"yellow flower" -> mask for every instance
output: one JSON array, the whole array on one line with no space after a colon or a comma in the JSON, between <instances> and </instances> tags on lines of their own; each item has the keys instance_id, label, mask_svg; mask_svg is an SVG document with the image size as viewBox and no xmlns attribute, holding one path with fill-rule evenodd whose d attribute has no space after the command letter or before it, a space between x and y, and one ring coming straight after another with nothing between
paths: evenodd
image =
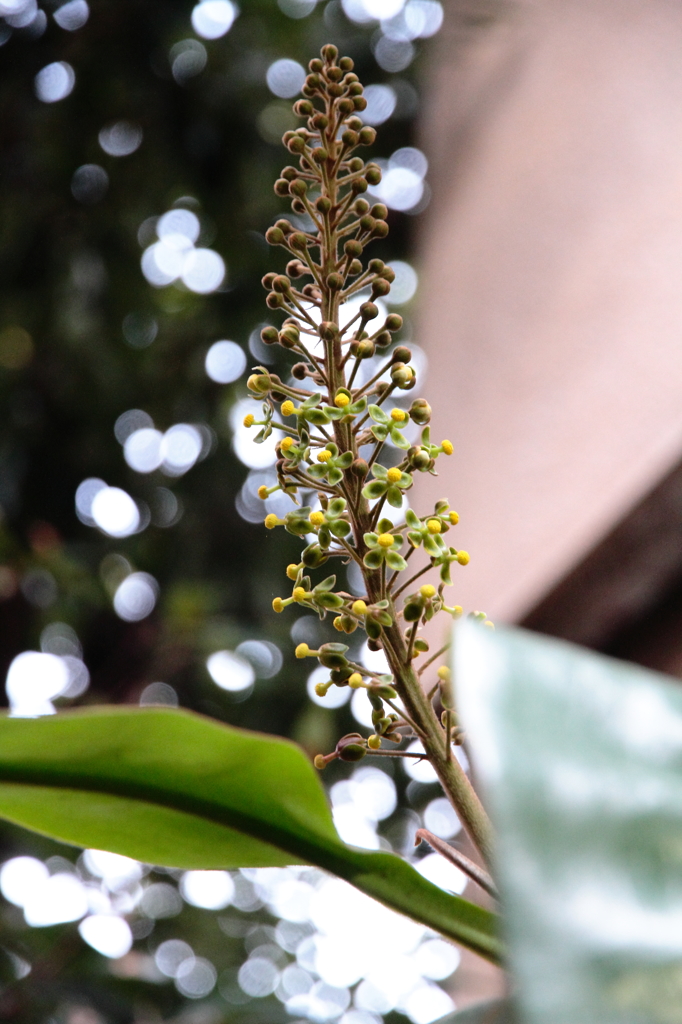
<instances>
[{"instance_id":1,"label":"yellow flower","mask_svg":"<svg viewBox=\"0 0 682 1024\"><path fill-rule=\"evenodd\" d=\"M292 415L295 411L295 406L291 400L285 400L281 406L281 412L282 416L287 417Z\"/></svg>"},{"instance_id":2,"label":"yellow flower","mask_svg":"<svg viewBox=\"0 0 682 1024\"><path fill-rule=\"evenodd\" d=\"M459 521L459 514L455 511L450 511L449 516L449 520L452 525L456 525Z\"/></svg>"},{"instance_id":3,"label":"yellow flower","mask_svg":"<svg viewBox=\"0 0 682 1024\"><path fill-rule=\"evenodd\" d=\"M355 615L359 616L363 616L367 611L367 606L364 600L359 599L354 601L352 605L352 610Z\"/></svg>"},{"instance_id":4,"label":"yellow flower","mask_svg":"<svg viewBox=\"0 0 682 1024\"><path fill-rule=\"evenodd\" d=\"M341 616L337 616L337 617L333 619L333 623L334 628L338 631L343 631L343 619Z\"/></svg>"},{"instance_id":5,"label":"yellow flower","mask_svg":"<svg viewBox=\"0 0 682 1024\"><path fill-rule=\"evenodd\" d=\"M308 656L310 652L310 649L307 643L301 643L296 647L295 652L295 657L298 659L302 659Z\"/></svg>"},{"instance_id":6,"label":"yellow flower","mask_svg":"<svg viewBox=\"0 0 682 1024\"><path fill-rule=\"evenodd\" d=\"M296 564L292 563L287 566L286 573L287 577L291 580L296 580L298 574L299 566Z\"/></svg>"},{"instance_id":7,"label":"yellow flower","mask_svg":"<svg viewBox=\"0 0 682 1024\"><path fill-rule=\"evenodd\" d=\"M449 667L445 665L441 665L438 669L436 674L440 680L444 681L448 681L451 677L451 673Z\"/></svg>"},{"instance_id":8,"label":"yellow flower","mask_svg":"<svg viewBox=\"0 0 682 1024\"><path fill-rule=\"evenodd\" d=\"M436 589L433 585L429 584L424 584L420 589L420 593L424 598L429 599L434 597L437 593Z\"/></svg>"},{"instance_id":9,"label":"yellow flower","mask_svg":"<svg viewBox=\"0 0 682 1024\"><path fill-rule=\"evenodd\" d=\"M280 447L282 452L286 453L293 447L295 443L294 439L290 436L285 436L281 442Z\"/></svg>"},{"instance_id":10,"label":"yellow flower","mask_svg":"<svg viewBox=\"0 0 682 1024\"><path fill-rule=\"evenodd\" d=\"M243 427L250 428L255 423L255 417L251 412L244 417L243 422Z\"/></svg>"},{"instance_id":11,"label":"yellow flower","mask_svg":"<svg viewBox=\"0 0 682 1024\"><path fill-rule=\"evenodd\" d=\"M344 408L350 404L350 398L343 392L338 392L334 399L334 404L339 408Z\"/></svg>"},{"instance_id":12,"label":"yellow flower","mask_svg":"<svg viewBox=\"0 0 682 1024\"><path fill-rule=\"evenodd\" d=\"M323 449L318 453L317 457L317 461L321 463L325 463L329 461L332 457L332 452L327 449Z\"/></svg>"},{"instance_id":13,"label":"yellow flower","mask_svg":"<svg viewBox=\"0 0 682 1024\"><path fill-rule=\"evenodd\" d=\"M391 418L394 422L401 423L405 422L408 418L408 413L404 410L397 408L392 409L390 414Z\"/></svg>"},{"instance_id":14,"label":"yellow flower","mask_svg":"<svg viewBox=\"0 0 682 1024\"><path fill-rule=\"evenodd\" d=\"M363 686L363 682L362 677L359 672L355 672L351 674L348 680L348 684L351 689L357 689Z\"/></svg>"},{"instance_id":15,"label":"yellow flower","mask_svg":"<svg viewBox=\"0 0 682 1024\"><path fill-rule=\"evenodd\" d=\"M398 469L394 467L388 470L387 474L387 478L388 482L392 484L396 483L400 480L402 476L402 472Z\"/></svg>"},{"instance_id":16,"label":"yellow flower","mask_svg":"<svg viewBox=\"0 0 682 1024\"><path fill-rule=\"evenodd\" d=\"M377 734L373 734L368 737L367 743L368 747L372 750L377 750L381 748L381 738Z\"/></svg>"},{"instance_id":17,"label":"yellow flower","mask_svg":"<svg viewBox=\"0 0 682 1024\"><path fill-rule=\"evenodd\" d=\"M267 529L272 529L280 524L280 519L273 513L269 513L264 520L264 524Z\"/></svg>"},{"instance_id":18,"label":"yellow flower","mask_svg":"<svg viewBox=\"0 0 682 1024\"><path fill-rule=\"evenodd\" d=\"M294 588L292 595L293 599L298 603L302 602L306 596L306 592L304 588L300 586ZM304 645L298 645L301 646L306 646Z\"/></svg>"},{"instance_id":19,"label":"yellow flower","mask_svg":"<svg viewBox=\"0 0 682 1024\"><path fill-rule=\"evenodd\" d=\"M258 489L258 497L264 501L268 496L268 489L266 485L261 485Z\"/></svg>"},{"instance_id":20,"label":"yellow flower","mask_svg":"<svg viewBox=\"0 0 682 1024\"><path fill-rule=\"evenodd\" d=\"M309 518L310 523L314 526L320 527L324 522L324 514L320 511L317 511L310 513Z\"/></svg>"},{"instance_id":21,"label":"yellow flower","mask_svg":"<svg viewBox=\"0 0 682 1024\"><path fill-rule=\"evenodd\" d=\"M441 522L437 519L428 519L426 525L429 533L433 534L437 534L441 533L442 527Z\"/></svg>"},{"instance_id":22,"label":"yellow flower","mask_svg":"<svg viewBox=\"0 0 682 1024\"><path fill-rule=\"evenodd\" d=\"M317 754L314 759L314 764L315 768L321 771L325 769L326 765L326 761L323 755Z\"/></svg>"},{"instance_id":23,"label":"yellow flower","mask_svg":"<svg viewBox=\"0 0 682 1024\"><path fill-rule=\"evenodd\" d=\"M468 564L470 560L470 556L468 552L464 551L459 551L457 555L457 560L459 564L464 566Z\"/></svg>"},{"instance_id":24,"label":"yellow flower","mask_svg":"<svg viewBox=\"0 0 682 1024\"><path fill-rule=\"evenodd\" d=\"M446 439L441 442L441 446L443 453L449 456L453 454L454 448L452 442Z\"/></svg>"},{"instance_id":25,"label":"yellow flower","mask_svg":"<svg viewBox=\"0 0 682 1024\"><path fill-rule=\"evenodd\" d=\"M277 597L272 601L272 606L273 610L277 613L281 613L284 609L284 605L281 597Z\"/></svg>"},{"instance_id":26,"label":"yellow flower","mask_svg":"<svg viewBox=\"0 0 682 1024\"><path fill-rule=\"evenodd\" d=\"M389 533L383 533L378 536L378 543L380 547L387 548L392 548L394 541L394 536Z\"/></svg>"}]
</instances>

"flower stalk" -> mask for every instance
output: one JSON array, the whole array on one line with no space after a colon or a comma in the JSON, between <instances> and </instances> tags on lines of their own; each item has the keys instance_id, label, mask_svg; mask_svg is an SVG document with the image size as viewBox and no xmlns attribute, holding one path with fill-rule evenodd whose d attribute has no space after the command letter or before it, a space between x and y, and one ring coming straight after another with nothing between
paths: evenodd
<instances>
[{"instance_id":1,"label":"flower stalk","mask_svg":"<svg viewBox=\"0 0 682 1024\"><path fill-rule=\"evenodd\" d=\"M371 705L374 732L366 739L356 732L341 738L332 752L314 759L320 770L332 760L358 761L367 756L405 756L404 742L418 738L444 789L486 864L490 864L492 839L488 817L451 747L463 742L446 667L433 664L447 651L443 648L418 671L418 661L430 648L420 630L439 612L457 619L463 609L446 604L444 589L452 584L451 569L467 565L470 556L449 544L446 537L459 518L444 499L428 515L385 516L386 506L399 511L417 473L434 473L437 459L454 451L449 439L433 444L430 435L431 408L423 398L407 402L417 382L410 349L393 341L403 321L395 312L382 317L377 301L389 295L395 274L381 259L364 260L367 244L388 234L387 206L369 202L365 194L382 179L379 165L362 160L357 151L374 143L376 132L360 120L366 101L352 61L328 44L314 60L294 110L305 124L282 138L295 163L285 167L275 185L276 194L291 201L293 219L280 219L266 233L267 242L288 252L285 274L266 273L267 306L285 317L280 329L268 325L261 333L265 344L279 344L297 357L289 384L263 367L256 367L247 384L262 405L262 417L248 415L244 423L261 426L257 442L278 430L277 486L296 503L282 519L272 513L265 518L266 528L282 527L305 542L300 562L286 568L292 596L274 598L273 609L277 612L299 603L325 617L332 612L335 629L347 635L363 629L373 650L383 649L391 672L378 675L349 660L345 643L326 643L313 652L304 643L296 648L297 657L313 656L330 671L329 681L318 687L322 697L332 685L365 689ZM366 593L356 596L337 589L335 574L314 585L309 574L335 558L356 563L362 570ZM432 699L419 678L432 664L438 678ZM408 575L408 558L420 547L427 564ZM416 583L428 572L437 572L437 583ZM274 488L261 488L261 497L266 501Z\"/></svg>"}]
</instances>

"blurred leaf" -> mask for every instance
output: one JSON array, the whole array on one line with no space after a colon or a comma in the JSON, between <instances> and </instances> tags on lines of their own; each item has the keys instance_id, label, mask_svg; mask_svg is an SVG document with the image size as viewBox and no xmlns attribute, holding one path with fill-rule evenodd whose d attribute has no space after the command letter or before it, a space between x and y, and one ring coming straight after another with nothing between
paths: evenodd
<instances>
[{"instance_id":1,"label":"blurred leaf","mask_svg":"<svg viewBox=\"0 0 682 1024\"><path fill-rule=\"evenodd\" d=\"M0 719L0 814L14 822L74 844L114 851L146 862L188 868L218 868L311 863L336 873L364 892L495 961L501 952L493 914L433 886L408 864L392 854L361 851L342 845L336 833L323 790L305 754L288 741L232 728L188 712L109 707L65 713L50 719Z\"/></svg>"},{"instance_id":2,"label":"blurred leaf","mask_svg":"<svg viewBox=\"0 0 682 1024\"><path fill-rule=\"evenodd\" d=\"M457 682L462 712L498 834L498 878L503 898L510 962L518 984L523 1020L529 1024L639 1024L674 1024L681 1019L682 989L682 692L679 681L563 643L518 630L487 631L468 624L456 630Z\"/></svg>"}]
</instances>

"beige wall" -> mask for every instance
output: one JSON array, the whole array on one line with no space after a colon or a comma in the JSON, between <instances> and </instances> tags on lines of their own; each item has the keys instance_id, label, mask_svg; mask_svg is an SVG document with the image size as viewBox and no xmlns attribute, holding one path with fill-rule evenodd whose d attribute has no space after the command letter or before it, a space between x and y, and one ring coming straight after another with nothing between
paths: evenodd
<instances>
[{"instance_id":1,"label":"beige wall","mask_svg":"<svg viewBox=\"0 0 682 1024\"><path fill-rule=\"evenodd\" d=\"M430 157L433 197L422 232L420 304L417 337L430 354L430 374L426 392L434 407L433 435L454 440L455 456L440 460L441 479L421 478L421 501L448 495L462 517L451 542L470 551L472 564L457 571L453 599L505 621L521 618L679 458L682 451L682 3L645 0L542 0L535 4L500 8L493 23L466 29L462 3L450 3L443 35L434 51L432 97L423 143Z\"/></svg>"}]
</instances>

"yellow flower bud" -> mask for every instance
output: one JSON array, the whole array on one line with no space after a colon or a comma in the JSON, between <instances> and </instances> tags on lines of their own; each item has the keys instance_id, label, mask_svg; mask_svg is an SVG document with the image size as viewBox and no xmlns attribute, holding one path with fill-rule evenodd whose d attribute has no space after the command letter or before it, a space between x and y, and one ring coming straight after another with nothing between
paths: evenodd
<instances>
[{"instance_id":1,"label":"yellow flower bud","mask_svg":"<svg viewBox=\"0 0 682 1024\"><path fill-rule=\"evenodd\" d=\"M454 449L453 445L450 441L446 439L441 442L441 446L443 453L449 456L453 454Z\"/></svg>"},{"instance_id":2,"label":"yellow flower bud","mask_svg":"<svg viewBox=\"0 0 682 1024\"><path fill-rule=\"evenodd\" d=\"M459 521L459 514L455 511L450 511L449 516L449 520L452 525L456 525Z\"/></svg>"},{"instance_id":3,"label":"yellow flower bud","mask_svg":"<svg viewBox=\"0 0 682 1024\"><path fill-rule=\"evenodd\" d=\"M272 529L279 525L280 520L274 513L270 513L265 517L264 524L267 529Z\"/></svg>"},{"instance_id":4,"label":"yellow flower bud","mask_svg":"<svg viewBox=\"0 0 682 1024\"><path fill-rule=\"evenodd\" d=\"M270 389L270 381L267 375L261 374L252 374L247 381L247 387L258 394L266 394Z\"/></svg>"},{"instance_id":5,"label":"yellow flower bud","mask_svg":"<svg viewBox=\"0 0 682 1024\"><path fill-rule=\"evenodd\" d=\"M281 412L282 416L287 417L291 416L294 413L295 409L294 403L290 400L285 400L281 406Z\"/></svg>"},{"instance_id":6,"label":"yellow flower bud","mask_svg":"<svg viewBox=\"0 0 682 1024\"><path fill-rule=\"evenodd\" d=\"M357 689L363 686L363 682L362 677L359 672L355 672L351 674L348 680L348 684L351 689Z\"/></svg>"},{"instance_id":7,"label":"yellow flower bud","mask_svg":"<svg viewBox=\"0 0 682 1024\"><path fill-rule=\"evenodd\" d=\"M364 600L359 599L354 601L352 605L352 610L354 614L358 616L362 616L366 614L367 610L367 606Z\"/></svg>"},{"instance_id":8,"label":"yellow flower bud","mask_svg":"<svg viewBox=\"0 0 682 1024\"><path fill-rule=\"evenodd\" d=\"M437 671L437 675L440 680L444 681L448 681L451 677L451 673L449 667L445 665L441 665Z\"/></svg>"},{"instance_id":9,"label":"yellow flower bud","mask_svg":"<svg viewBox=\"0 0 682 1024\"><path fill-rule=\"evenodd\" d=\"M284 606L283 601L281 597L276 597L272 602L272 608L276 613L280 613L284 610Z\"/></svg>"},{"instance_id":10,"label":"yellow flower bud","mask_svg":"<svg viewBox=\"0 0 682 1024\"><path fill-rule=\"evenodd\" d=\"M324 770L326 766L326 762L324 756L319 754L314 757L314 766L319 770Z\"/></svg>"},{"instance_id":11,"label":"yellow flower bud","mask_svg":"<svg viewBox=\"0 0 682 1024\"><path fill-rule=\"evenodd\" d=\"M298 575L299 565L292 563L287 566L286 573L287 576L290 580L295 581Z\"/></svg>"},{"instance_id":12,"label":"yellow flower bud","mask_svg":"<svg viewBox=\"0 0 682 1024\"><path fill-rule=\"evenodd\" d=\"M387 549L392 547L394 542L394 536L389 533L383 533L378 536L378 544L383 548Z\"/></svg>"},{"instance_id":13,"label":"yellow flower bud","mask_svg":"<svg viewBox=\"0 0 682 1024\"><path fill-rule=\"evenodd\" d=\"M350 404L350 398L344 392L338 392L334 399L334 404L339 408L344 408Z\"/></svg>"},{"instance_id":14,"label":"yellow flower bud","mask_svg":"<svg viewBox=\"0 0 682 1024\"><path fill-rule=\"evenodd\" d=\"M334 628L338 631L343 631L343 620L341 616L337 616L337 617L333 619L333 623Z\"/></svg>"},{"instance_id":15,"label":"yellow flower bud","mask_svg":"<svg viewBox=\"0 0 682 1024\"><path fill-rule=\"evenodd\" d=\"M392 409L390 414L391 418L394 422L401 423L405 422L408 418L408 413L403 410L398 408Z\"/></svg>"},{"instance_id":16,"label":"yellow flower bud","mask_svg":"<svg viewBox=\"0 0 682 1024\"><path fill-rule=\"evenodd\" d=\"M392 484L396 483L400 480L402 476L402 472L398 469L394 467L388 470L387 476L388 482Z\"/></svg>"},{"instance_id":17,"label":"yellow flower bud","mask_svg":"<svg viewBox=\"0 0 682 1024\"><path fill-rule=\"evenodd\" d=\"M495 628L494 624L491 620L488 620L484 621L483 626L489 629L494 630Z\"/></svg>"},{"instance_id":18,"label":"yellow flower bud","mask_svg":"<svg viewBox=\"0 0 682 1024\"><path fill-rule=\"evenodd\" d=\"M258 489L258 497L264 501L268 496L268 489L266 485L261 485Z\"/></svg>"},{"instance_id":19,"label":"yellow flower bud","mask_svg":"<svg viewBox=\"0 0 682 1024\"><path fill-rule=\"evenodd\" d=\"M429 599L434 597L437 593L436 588L430 584L426 584L420 587L420 593L424 598Z\"/></svg>"},{"instance_id":20,"label":"yellow flower bud","mask_svg":"<svg viewBox=\"0 0 682 1024\"><path fill-rule=\"evenodd\" d=\"M285 453L289 451L293 447L295 443L294 439L290 436L285 436L281 442L280 447L282 452Z\"/></svg>"},{"instance_id":21,"label":"yellow flower bud","mask_svg":"<svg viewBox=\"0 0 682 1024\"><path fill-rule=\"evenodd\" d=\"M255 423L255 417L251 412L244 417L243 422L243 427L250 428Z\"/></svg>"},{"instance_id":22,"label":"yellow flower bud","mask_svg":"<svg viewBox=\"0 0 682 1024\"><path fill-rule=\"evenodd\" d=\"M318 453L317 457L317 461L324 464L329 461L332 457L332 452L327 449L323 449Z\"/></svg>"},{"instance_id":23,"label":"yellow flower bud","mask_svg":"<svg viewBox=\"0 0 682 1024\"><path fill-rule=\"evenodd\" d=\"M300 643L295 649L295 657L298 659L302 659L308 656L310 652L310 649L307 643Z\"/></svg>"},{"instance_id":24,"label":"yellow flower bud","mask_svg":"<svg viewBox=\"0 0 682 1024\"><path fill-rule=\"evenodd\" d=\"M426 523L427 528L430 534L437 534L441 533L442 527L441 522L437 519L429 519Z\"/></svg>"},{"instance_id":25,"label":"yellow flower bud","mask_svg":"<svg viewBox=\"0 0 682 1024\"><path fill-rule=\"evenodd\" d=\"M459 564L464 566L468 564L470 560L470 556L468 552L464 551L459 551L457 555L457 560Z\"/></svg>"},{"instance_id":26,"label":"yellow flower bud","mask_svg":"<svg viewBox=\"0 0 682 1024\"><path fill-rule=\"evenodd\" d=\"M453 610L455 618L456 617L457 618L461 617L463 613L463 609L462 606L456 605L455 605Z\"/></svg>"},{"instance_id":27,"label":"yellow flower bud","mask_svg":"<svg viewBox=\"0 0 682 1024\"><path fill-rule=\"evenodd\" d=\"M328 682L321 682L315 685L315 693L320 697L325 697L328 691L330 683Z\"/></svg>"},{"instance_id":28,"label":"yellow flower bud","mask_svg":"<svg viewBox=\"0 0 682 1024\"><path fill-rule=\"evenodd\" d=\"M306 596L306 592L304 588L300 586L294 588L292 595L293 599L298 603L302 602ZM297 657L301 657L304 655L298 655L297 653ZM298 645L301 646L306 646L304 645Z\"/></svg>"},{"instance_id":29,"label":"yellow flower bud","mask_svg":"<svg viewBox=\"0 0 682 1024\"><path fill-rule=\"evenodd\" d=\"M309 518L310 523L314 526L320 527L324 522L324 514L320 511L317 511L310 513Z\"/></svg>"},{"instance_id":30,"label":"yellow flower bud","mask_svg":"<svg viewBox=\"0 0 682 1024\"><path fill-rule=\"evenodd\" d=\"M368 747L372 750L377 750L381 748L381 737L375 734L373 734L368 737L367 743Z\"/></svg>"}]
</instances>

